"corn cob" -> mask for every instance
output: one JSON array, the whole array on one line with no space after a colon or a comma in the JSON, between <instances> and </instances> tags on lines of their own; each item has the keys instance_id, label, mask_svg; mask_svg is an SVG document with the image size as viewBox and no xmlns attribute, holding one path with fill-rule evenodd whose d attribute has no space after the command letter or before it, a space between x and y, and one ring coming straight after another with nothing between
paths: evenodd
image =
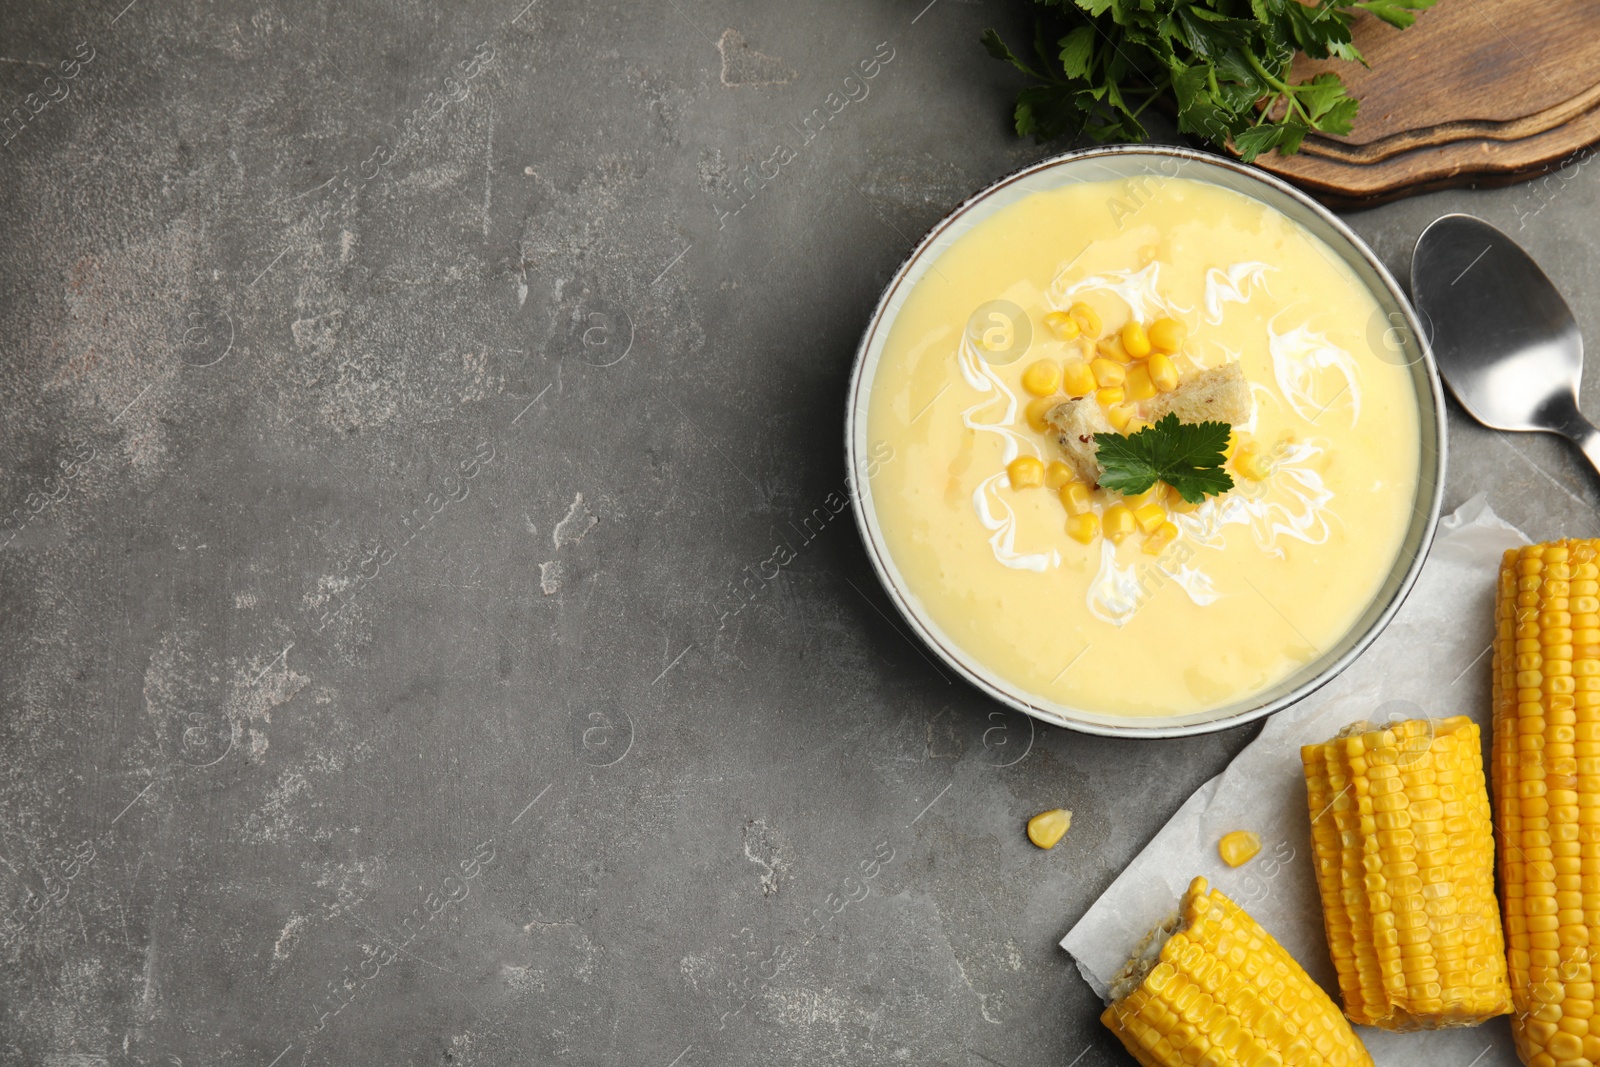
<instances>
[{"instance_id":1,"label":"corn cob","mask_svg":"<svg viewBox=\"0 0 1600 1067\"><path fill-rule=\"evenodd\" d=\"M1176 916L1158 928L1112 986L1113 1002L1100 1017L1143 1067L1235 1067L1371 1067L1372 1059L1333 1003L1283 948L1237 905L1197 876L1190 885Z\"/></svg>"},{"instance_id":2,"label":"corn cob","mask_svg":"<svg viewBox=\"0 0 1600 1067\"><path fill-rule=\"evenodd\" d=\"M1301 748L1312 824L1312 843L1328 941L1347 1017L1354 1023L1401 1031L1475 1025L1510 1010L1503 934L1493 886L1494 848L1478 726L1461 715L1441 720L1416 719L1380 727L1356 722L1328 742Z\"/></svg>"},{"instance_id":3,"label":"corn cob","mask_svg":"<svg viewBox=\"0 0 1600 1067\"><path fill-rule=\"evenodd\" d=\"M1522 1062L1533 1067L1600 1064L1600 1024L1596 1024L1592 955L1600 926L1600 599L1600 540L1565 540L1507 551L1497 589L1493 668L1494 725L1493 776L1515 1039Z\"/></svg>"}]
</instances>

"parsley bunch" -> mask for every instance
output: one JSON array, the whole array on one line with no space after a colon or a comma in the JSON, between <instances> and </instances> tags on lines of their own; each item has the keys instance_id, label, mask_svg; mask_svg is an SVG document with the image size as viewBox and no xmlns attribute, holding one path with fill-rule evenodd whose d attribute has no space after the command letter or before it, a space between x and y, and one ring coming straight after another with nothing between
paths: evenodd
<instances>
[{"instance_id":1,"label":"parsley bunch","mask_svg":"<svg viewBox=\"0 0 1600 1067\"><path fill-rule=\"evenodd\" d=\"M1292 155L1310 131L1348 134L1359 105L1336 74L1328 72L1297 83L1289 82L1289 68L1296 54L1365 62L1351 42L1350 27L1358 11L1365 11L1402 30L1416 21L1413 12L1431 7L1436 0L1113 0L1030 0L1039 9L1032 48L1036 63L1016 55L992 28L981 39L990 54L1008 62L1036 81L1017 96L1014 117L1017 132L1043 141L1064 135L1087 136L1099 142L1148 140L1138 116L1155 100L1169 94L1176 107L1178 129L1234 151L1247 163L1271 148Z\"/></svg>"}]
</instances>

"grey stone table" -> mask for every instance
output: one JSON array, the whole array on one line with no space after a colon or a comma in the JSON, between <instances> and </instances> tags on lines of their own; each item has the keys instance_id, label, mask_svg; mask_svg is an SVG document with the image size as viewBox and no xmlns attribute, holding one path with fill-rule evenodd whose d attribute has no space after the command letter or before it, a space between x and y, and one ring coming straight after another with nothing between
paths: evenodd
<instances>
[{"instance_id":1,"label":"grey stone table","mask_svg":"<svg viewBox=\"0 0 1600 1067\"><path fill-rule=\"evenodd\" d=\"M854 345L881 286L915 239L963 196L1048 150L1012 138L1002 118L1013 79L975 44L984 25L1016 26L1011 7L958 2L790 5L674 0L664 3L96 0L0 9L0 85L8 112L0 175L0 1064L10 1065L601 1064L688 1067L738 1063L1127 1064L1057 940L1181 801L1250 739L1246 730L1185 742L1118 743L1029 726L941 672L899 629L872 577L848 513L794 532L842 491L842 393ZM1543 184L1425 196L1350 220L1400 272L1421 225L1445 210L1473 210L1517 234L1565 289L1591 337L1600 326L1596 171L1575 164ZM1479 491L1535 535L1597 533L1595 480L1562 442L1492 436L1454 414L1449 506ZM1059 804L1077 813L1066 843L1042 854L1021 837L1024 817ZM797 552L783 568L761 566L785 537Z\"/></svg>"}]
</instances>

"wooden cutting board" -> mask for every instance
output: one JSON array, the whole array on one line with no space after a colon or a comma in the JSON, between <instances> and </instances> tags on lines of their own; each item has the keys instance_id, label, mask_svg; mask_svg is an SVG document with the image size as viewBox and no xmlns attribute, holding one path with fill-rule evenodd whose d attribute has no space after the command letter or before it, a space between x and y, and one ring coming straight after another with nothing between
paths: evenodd
<instances>
[{"instance_id":1,"label":"wooden cutting board","mask_svg":"<svg viewBox=\"0 0 1600 1067\"><path fill-rule=\"evenodd\" d=\"M1600 0L1441 0L1411 27L1400 32L1363 13L1353 28L1353 38L1371 66L1298 57L1292 72L1296 81L1328 69L1337 72L1362 104L1350 136L1310 135L1297 156L1264 155L1255 162L1336 207L1368 206L1429 189L1470 184L1508 184L1589 157L1585 149L1600 140Z\"/></svg>"}]
</instances>

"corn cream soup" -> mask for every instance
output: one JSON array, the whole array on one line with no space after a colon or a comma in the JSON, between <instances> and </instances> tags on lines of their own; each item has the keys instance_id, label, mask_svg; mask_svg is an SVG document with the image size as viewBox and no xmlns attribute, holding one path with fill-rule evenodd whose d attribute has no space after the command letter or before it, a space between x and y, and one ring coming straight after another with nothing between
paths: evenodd
<instances>
[{"instance_id":1,"label":"corn cream soup","mask_svg":"<svg viewBox=\"0 0 1600 1067\"><path fill-rule=\"evenodd\" d=\"M1419 466L1419 418L1411 371L1374 353L1373 341L1387 324L1374 298L1326 245L1272 207L1207 182L1175 179L1143 184L1135 198L1123 182L1088 183L1032 194L979 222L944 251L906 298L886 339L870 390L866 437L875 454L890 455L871 476L871 501L887 546L910 592L938 627L987 670L1043 701L1110 716L1176 716L1226 706L1272 687L1335 646L1374 599L1396 561L1412 512ZM1135 433L1181 397L1231 376L1248 413L1234 425L1227 466L1235 488L1192 506L1164 485L1132 499L1085 479L1050 420L1067 400L1114 432Z\"/></svg>"}]
</instances>

